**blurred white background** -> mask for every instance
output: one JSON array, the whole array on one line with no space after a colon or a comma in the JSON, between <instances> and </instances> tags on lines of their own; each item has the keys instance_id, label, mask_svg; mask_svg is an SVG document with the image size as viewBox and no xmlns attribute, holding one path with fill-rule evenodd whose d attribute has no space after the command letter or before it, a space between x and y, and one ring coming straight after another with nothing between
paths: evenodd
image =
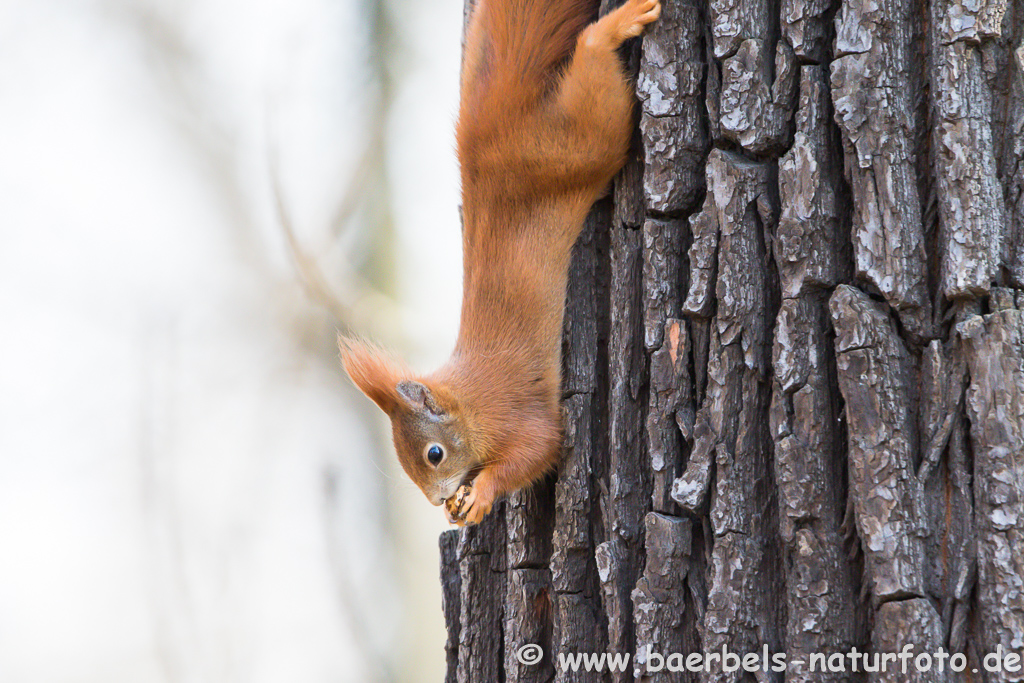
<instances>
[{"instance_id":1,"label":"blurred white background","mask_svg":"<svg viewBox=\"0 0 1024 683\"><path fill-rule=\"evenodd\" d=\"M291 683L440 680L444 658L436 541L445 521L397 468L383 416L348 384L339 368L334 331L350 329L395 347L422 370L442 361L456 337L461 275L454 138L462 9L460 0L0 0L0 680L4 683Z\"/></svg>"}]
</instances>

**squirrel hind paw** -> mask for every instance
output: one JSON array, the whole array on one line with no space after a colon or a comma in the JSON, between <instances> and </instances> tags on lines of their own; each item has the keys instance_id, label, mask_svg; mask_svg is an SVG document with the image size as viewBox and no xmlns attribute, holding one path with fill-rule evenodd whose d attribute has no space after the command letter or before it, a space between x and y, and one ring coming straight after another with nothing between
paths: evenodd
<instances>
[{"instance_id":1,"label":"squirrel hind paw","mask_svg":"<svg viewBox=\"0 0 1024 683\"><path fill-rule=\"evenodd\" d=\"M618 27L618 37L620 42L639 36L647 25L654 22L660 17L662 8L659 0L631 0L619 8L624 12Z\"/></svg>"}]
</instances>

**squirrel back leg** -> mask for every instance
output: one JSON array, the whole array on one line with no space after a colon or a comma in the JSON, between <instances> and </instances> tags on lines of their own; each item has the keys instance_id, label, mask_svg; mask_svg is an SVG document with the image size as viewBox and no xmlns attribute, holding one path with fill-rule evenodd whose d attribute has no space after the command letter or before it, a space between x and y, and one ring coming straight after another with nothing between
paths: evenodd
<instances>
[{"instance_id":1,"label":"squirrel back leg","mask_svg":"<svg viewBox=\"0 0 1024 683\"><path fill-rule=\"evenodd\" d=\"M551 140L549 149L557 149L562 162L558 171L568 177L602 189L625 162L633 124L633 109L635 97L617 51L624 41L641 34L645 26L657 19L661 11L660 0L628 0L624 4L585 28L578 36L574 52L548 108L540 114L549 121L557 121L560 125L539 127L558 137Z\"/></svg>"}]
</instances>

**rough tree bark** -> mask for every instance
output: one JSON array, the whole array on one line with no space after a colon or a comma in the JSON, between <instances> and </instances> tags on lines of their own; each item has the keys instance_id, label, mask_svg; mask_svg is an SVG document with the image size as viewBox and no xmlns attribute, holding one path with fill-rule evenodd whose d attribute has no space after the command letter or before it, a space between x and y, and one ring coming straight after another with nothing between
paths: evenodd
<instances>
[{"instance_id":1,"label":"rough tree bark","mask_svg":"<svg viewBox=\"0 0 1024 683\"><path fill-rule=\"evenodd\" d=\"M639 120L634 157L590 217L572 268L565 331L565 455L557 476L504 502L478 527L441 536L449 681L1024 681L1024 673L984 671L985 654L1024 650L1024 0L664 0L663 18L625 54L638 74ZM916 654L942 649L966 655L967 671L851 672L809 672L810 653L895 652L910 642ZM720 651L786 653L786 672L650 672L644 655ZM557 653L630 653L625 672L563 671ZM538 664L526 665L515 654L530 642L546 653Z\"/></svg>"}]
</instances>

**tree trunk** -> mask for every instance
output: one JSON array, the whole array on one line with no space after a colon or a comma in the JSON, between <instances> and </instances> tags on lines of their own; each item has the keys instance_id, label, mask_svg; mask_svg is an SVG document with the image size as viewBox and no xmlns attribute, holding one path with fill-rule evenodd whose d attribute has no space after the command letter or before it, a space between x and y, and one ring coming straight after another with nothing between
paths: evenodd
<instances>
[{"instance_id":1,"label":"tree trunk","mask_svg":"<svg viewBox=\"0 0 1024 683\"><path fill-rule=\"evenodd\" d=\"M564 349L565 454L557 477L511 497L479 527L445 533L441 540L450 681L1023 681L1024 673L986 671L986 654L1024 651L1024 0L663 0L663 16L626 56L638 72L639 122L635 156L616 180L613 195L596 206L578 246L570 280ZM671 672L668 654L723 652L785 654L786 670ZM898 653L909 644L914 656L940 650L965 656L922 673L890 662L883 673L847 652ZM622 672L572 672L559 656L605 652L631 655ZM812 653L826 654L830 672L811 671ZM530 643L544 650L538 664L519 648Z\"/></svg>"}]
</instances>

